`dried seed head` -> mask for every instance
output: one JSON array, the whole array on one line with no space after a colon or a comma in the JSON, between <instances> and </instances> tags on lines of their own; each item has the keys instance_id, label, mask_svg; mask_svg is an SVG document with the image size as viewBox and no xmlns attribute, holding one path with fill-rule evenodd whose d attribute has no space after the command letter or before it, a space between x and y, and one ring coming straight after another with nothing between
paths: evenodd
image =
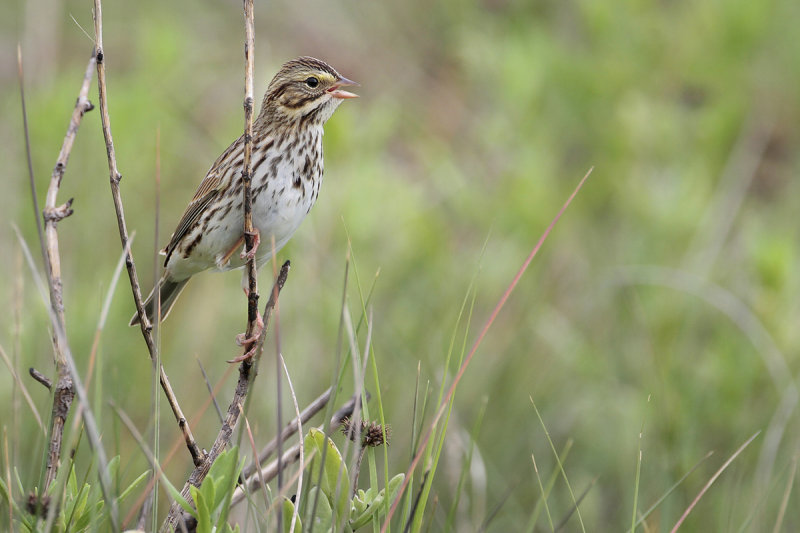
<instances>
[{"instance_id":1,"label":"dried seed head","mask_svg":"<svg viewBox=\"0 0 800 533\"><path fill-rule=\"evenodd\" d=\"M342 420L342 431L350 440L355 442L358 434L361 439L361 446L365 448L368 447L376 447L384 444L388 445L390 436L390 426L383 427L377 422L369 422L365 420L360 420L360 427L357 428L353 421L349 417Z\"/></svg>"},{"instance_id":2,"label":"dried seed head","mask_svg":"<svg viewBox=\"0 0 800 533\"><path fill-rule=\"evenodd\" d=\"M25 503L25 507L28 513L33 516L37 516L43 518L47 517L50 501L50 496L46 495L40 496L32 492L29 494Z\"/></svg>"}]
</instances>

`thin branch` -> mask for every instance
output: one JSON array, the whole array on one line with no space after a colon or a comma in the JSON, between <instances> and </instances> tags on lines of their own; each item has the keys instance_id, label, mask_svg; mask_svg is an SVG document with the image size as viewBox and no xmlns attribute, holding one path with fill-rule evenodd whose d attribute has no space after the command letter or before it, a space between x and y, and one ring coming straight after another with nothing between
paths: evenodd
<instances>
[{"instance_id":1,"label":"thin branch","mask_svg":"<svg viewBox=\"0 0 800 533\"><path fill-rule=\"evenodd\" d=\"M304 424L320 411L326 406L331 397L332 390L330 387L321 395L310 403L300 414L300 422ZM257 467L257 463L263 463L274 453L277 448L277 437L264 446L257 456L257 459L252 462L243 470L242 475L244 479L247 479L255 473ZM281 433L280 440L285 441L297 432L299 419L295 418L286 425Z\"/></svg>"},{"instance_id":2,"label":"thin branch","mask_svg":"<svg viewBox=\"0 0 800 533\"><path fill-rule=\"evenodd\" d=\"M113 528L117 530L118 518L117 504L110 491L111 485L107 470L107 461L95 420L89 408L85 390L81 383L67 340L65 327L56 223L71 213L71 201L57 208L55 202L60 185L81 117L91 106L86 99L91 78L92 59L90 59L81 89L51 181L44 213L47 243L42 233L37 204L33 171L30 159L30 149L25 102L21 50L18 45L18 68L26 146L33 202L36 212L37 227L50 290L50 316L55 359L58 376L52 411L49 448L43 490L47 491L56 476L61 456L64 424L73 399L77 393L84 416L86 431L90 446L96 455L101 490L109 508L110 520ZM52 521L58 502L53 502L47 520Z\"/></svg>"},{"instance_id":3,"label":"thin branch","mask_svg":"<svg viewBox=\"0 0 800 533\"><path fill-rule=\"evenodd\" d=\"M52 380L33 367L29 367L29 373L32 378L43 385L50 391L52 387Z\"/></svg>"},{"instance_id":4,"label":"thin branch","mask_svg":"<svg viewBox=\"0 0 800 533\"><path fill-rule=\"evenodd\" d=\"M242 361L239 367L239 376L232 400L228 408L225 420L213 444L204 461L193 470L183 488L181 494L187 501L192 502L189 486L193 485L199 487L213 463L229 443L231 436L241 414L251 385L256 373L255 368L263 350L263 345L272 311L276 305L278 296L287 279L290 265L288 260L282 266L271 292L270 298L265 307L263 315L264 326L256 343L255 351L253 356ZM168 515L161 527L161 531L169 532L175 530L182 521L183 511L179 504L173 502Z\"/></svg>"},{"instance_id":5,"label":"thin branch","mask_svg":"<svg viewBox=\"0 0 800 533\"><path fill-rule=\"evenodd\" d=\"M17 227L12 224L20 242L22 250L49 315L53 329L59 337L65 349L64 354L66 363L73 380L75 394L78 398L81 408L74 420L73 427L77 426L81 418L81 412L85 413L85 430L89 441L90 447L96 456L101 490L106 501L110 502L110 517L113 526L117 524L117 504L110 491L111 483L108 473L106 456L100 442L100 435L88 402L86 391L81 382L78 371L67 342L64 331L60 328L56 317L52 310L47 304L47 300L42 283L29 250ZM63 493L57 490L49 508L48 521L53 522L58 505L58 497ZM73 442L76 437L73 433Z\"/></svg>"},{"instance_id":6,"label":"thin branch","mask_svg":"<svg viewBox=\"0 0 800 533\"><path fill-rule=\"evenodd\" d=\"M152 334L152 326L146 316L134 260L130 248L130 240L125 219L119 186L122 176L118 171L108 109L104 55L102 37L102 11L101 0L94 0L95 36L95 48L102 129L105 141L109 168L111 189L122 246L126 253L126 265L143 336L152 362L157 360L157 346ZM197 444L185 417L177 401L163 366L159 366L160 382L178 424L195 465L203 463L204 455Z\"/></svg>"},{"instance_id":7,"label":"thin branch","mask_svg":"<svg viewBox=\"0 0 800 533\"><path fill-rule=\"evenodd\" d=\"M109 517L113 529L118 529L118 504L111 492L111 481L108 474L106 456L100 440L99 430L89 406L85 389L82 385L66 337L61 290L60 267L55 226L57 222L70 214L70 202L58 208L54 204L60 181L77 127L71 122L59 161L54 172L57 182L48 193L48 202L44 215L48 226L53 228L48 233L47 245L41 229L32 165L30 165L30 149L25 102L21 51L18 46L18 67L25 139L29 165L29 175L41 248L50 290L50 304L49 312L57 371L59 376L54 397L51 422L51 431L44 490L48 488L56 476L61 453L64 423L73 399L77 394L90 446L96 457L101 490L109 508ZM54 498L47 517L48 523L52 524L59 504ZM75 113L82 114L79 98ZM83 81L88 94L88 81Z\"/></svg>"},{"instance_id":8,"label":"thin branch","mask_svg":"<svg viewBox=\"0 0 800 533\"><path fill-rule=\"evenodd\" d=\"M278 459L262 467L259 473L256 466L248 467L248 475L243 475L245 481L234 493L231 504L233 506L245 499L247 493L255 491L262 487L262 483L269 483L278 473ZM328 431L333 432L340 426L345 418L351 417L354 411L360 404L360 399L358 395L354 395L334 413L328 424ZM300 449L302 442L285 451L281 457L281 468L285 468L300 458ZM297 429L297 418L284 429L284 434L289 428ZM319 398L301 413L301 420L305 414L319 399ZM274 441L267 445L271 452L275 450ZM330 389L323 396L330 396ZM258 458L265 457L263 451ZM322 409L324 404L319 406L318 411ZM318 429L322 430L321 425Z\"/></svg>"},{"instance_id":9,"label":"thin branch","mask_svg":"<svg viewBox=\"0 0 800 533\"><path fill-rule=\"evenodd\" d=\"M254 102L253 92L254 60L254 13L253 0L243 0L246 39L245 44L245 94L243 103L245 119L242 172L244 227L245 250L247 259L246 266L248 278L247 308L248 312L247 326L245 338L251 338L256 330L258 310L257 268L255 256L257 242L252 220L252 197L251 193L252 165L253 110Z\"/></svg>"},{"instance_id":10,"label":"thin branch","mask_svg":"<svg viewBox=\"0 0 800 533\"><path fill-rule=\"evenodd\" d=\"M65 332L65 321L63 300L59 244L57 229L57 223L72 214L72 199L57 207L57 197L77 132L84 114L94 108L87 98L95 65L94 50L92 55L89 59L80 90L58 158L52 172L44 209L46 251L51 308L61 330ZM45 489L49 487L56 476L60 459L64 425L74 396L74 386L64 357L66 338L58 335L54 329L53 336L57 377L52 407L50 439L46 470Z\"/></svg>"}]
</instances>

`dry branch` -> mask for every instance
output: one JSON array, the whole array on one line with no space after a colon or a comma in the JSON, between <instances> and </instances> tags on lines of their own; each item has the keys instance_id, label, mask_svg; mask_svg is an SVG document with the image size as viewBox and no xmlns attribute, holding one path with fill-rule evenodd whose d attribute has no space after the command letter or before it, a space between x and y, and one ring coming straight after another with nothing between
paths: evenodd
<instances>
[{"instance_id":1,"label":"dry branch","mask_svg":"<svg viewBox=\"0 0 800 533\"><path fill-rule=\"evenodd\" d=\"M48 450L48 458L44 491L56 477L61 453L64 423L74 397L78 396L85 430L90 446L95 455L101 491L109 511L109 518L113 529L118 530L118 505L111 492L111 481L108 473L106 456L100 440L100 436L95 419L89 407L85 389L82 384L68 344L65 330L56 223L71 214L71 201L55 208L56 197L81 116L86 109L85 96L83 106L80 97L73 113L79 115L77 121L71 121L53 176L43 217L48 225L47 242L39 219L38 204L31 158L31 147L27 119L21 50L18 44L17 55L23 125L29 177L40 245L49 286L51 307L49 311L56 364L59 377L56 387L51 420L51 437ZM60 491L51 491L53 498L47 514L48 524L52 524L59 506L57 501ZM90 80L91 60L81 89L87 93Z\"/></svg>"},{"instance_id":2,"label":"dry branch","mask_svg":"<svg viewBox=\"0 0 800 533\"><path fill-rule=\"evenodd\" d=\"M57 223L72 213L72 199L57 207L57 197L77 132L84 114L94 108L87 98L95 66L94 50L87 66L79 93L57 161L52 172L43 213L45 228L45 243L47 255L48 280L50 287L50 299L52 312L59 325L52 332L57 378L54 391L49 443L44 487L46 491L56 476L60 460L64 425L74 397L74 386L65 357L66 335L59 335L57 330L66 331L63 300L59 244L57 229Z\"/></svg>"},{"instance_id":3,"label":"dry branch","mask_svg":"<svg viewBox=\"0 0 800 533\"><path fill-rule=\"evenodd\" d=\"M242 470L242 477L245 479L251 478L256 471L257 465L265 461L274 453L277 448L278 437L276 437L262 448L257 457L257 461L253 461L246 467ZM331 398L332 388L330 388L310 403L300 414L300 422L304 424L325 407ZM297 427L298 419L295 418L285 426L280 435L280 440L285 441L297 432Z\"/></svg>"},{"instance_id":4,"label":"dry branch","mask_svg":"<svg viewBox=\"0 0 800 533\"><path fill-rule=\"evenodd\" d=\"M157 360L157 347L152 334L152 326L146 316L134 260L130 248L130 240L125 219L119 184L122 178L117 166L108 110L104 55L102 37L102 8L100 0L94 1L95 34L95 45L101 119L107 154L109 168L111 189L122 247L126 254L126 265L143 336L152 362ZM160 382L178 424L195 465L202 464L205 455L197 445L187 421L178 403L163 367L159 366Z\"/></svg>"},{"instance_id":5,"label":"dry branch","mask_svg":"<svg viewBox=\"0 0 800 533\"><path fill-rule=\"evenodd\" d=\"M229 443L233 431L244 408L245 401L251 385L257 373L256 367L261 354L272 311L277 303L277 299L287 279L290 264L287 260L282 266L274 285L263 313L264 326L256 343L254 356L243 361L239 368L239 376L232 400L228 408L224 422L215 441L202 464L198 465L190 475L180 494L191 503L190 485L199 487L213 463ZM178 503L173 502L168 515L161 527L162 532L175 531L182 519L183 511Z\"/></svg>"},{"instance_id":6,"label":"dry branch","mask_svg":"<svg viewBox=\"0 0 800 533\"><path fill-rule=\"evenodd\" d=\"M281 469L296 461L300 455L300 443L281 453L280 464L278 459L262 467L259 473L256 469L255 463L251 464L242 474L244 481L243 485L237 488L233 495L231 505L235 505L244 499L247 493L255 491L273 479ZM329 434L334 431L341 425L343 420L351 416L359 403L359 395L354 395L334 413L329 422L328 430ZM305 422L315 413L322 409L330 398L330 388L307 407L301 414L301 421ZM276 444L278 437L268 444L259 454L259 464L267 459L277 448ZM297 430L297 419L295 418L286 427L282 436L283 441ZM324 429L320 426L320 430ZM247 487L246 491L243 487Z\"/></svg>"},{"instance_id":7,"label":"dry branch","mask_svg":"<svg viewBox=\"0 0 800 533\"><path fill-rule=\"evenodd\" d=\"M254 63L254 15L253 0L243 0L245 19L245 95L243 104L245 117L242 175L245 252L248 259L245 266L247 270L248 282L247 328L245 338L250 338L254 335L257 325L258 305L257 268L255 254L257 246L257 235L254 229L252 219L252 197L251 193L252 165L253 108L254 104L253 89Z\"/></svg>"}]
</instances>

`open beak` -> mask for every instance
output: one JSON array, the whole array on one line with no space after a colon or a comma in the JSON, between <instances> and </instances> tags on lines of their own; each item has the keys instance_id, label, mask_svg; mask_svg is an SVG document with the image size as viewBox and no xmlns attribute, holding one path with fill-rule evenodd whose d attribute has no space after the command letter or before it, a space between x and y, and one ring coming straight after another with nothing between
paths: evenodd
<instances>
[{"instance_id":1,"label":"open beak","mask_svg":"<svg viewBox=\"0 0 800 533\"><path fill-rule=\"evenodd\" d=\"M344 99L357 98L359 95L346 91L339 89L345 86L358 86L359 84L344 77L340 77L335 84L326 91L334 98Z\"/></svg>"}]
</instances>

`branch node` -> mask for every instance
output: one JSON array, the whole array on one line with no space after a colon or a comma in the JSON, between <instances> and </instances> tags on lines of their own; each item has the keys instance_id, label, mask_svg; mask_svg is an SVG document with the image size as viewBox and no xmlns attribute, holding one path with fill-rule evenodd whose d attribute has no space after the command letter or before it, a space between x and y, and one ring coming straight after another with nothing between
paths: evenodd
<instances>
[{"instance_id":1,"label":"branch node","mask_svg":"<svg viewBox=\"0 0 800 533\"><path fill-rule=\"evenodd\" d=\"M43 213L43 215L45 222L50 222L57 223L73 214L74 210L71 208L74 198L70 198L67 202L57 207L53 208L46 207ZM63 169L63 164L59 162L56 166L57 171Z\"/></svg>"},{"instance_id":2,"label":"branch node","mask_svg":"<svg viewBox=\"0 0 800 533\"><path fill-rule=\"evenodd\" d=\"M43 385L50 391L52 387L52 380L47 377L33 367L29 367L29 372L32 378Z\"/></svg>"}]
</instances>

